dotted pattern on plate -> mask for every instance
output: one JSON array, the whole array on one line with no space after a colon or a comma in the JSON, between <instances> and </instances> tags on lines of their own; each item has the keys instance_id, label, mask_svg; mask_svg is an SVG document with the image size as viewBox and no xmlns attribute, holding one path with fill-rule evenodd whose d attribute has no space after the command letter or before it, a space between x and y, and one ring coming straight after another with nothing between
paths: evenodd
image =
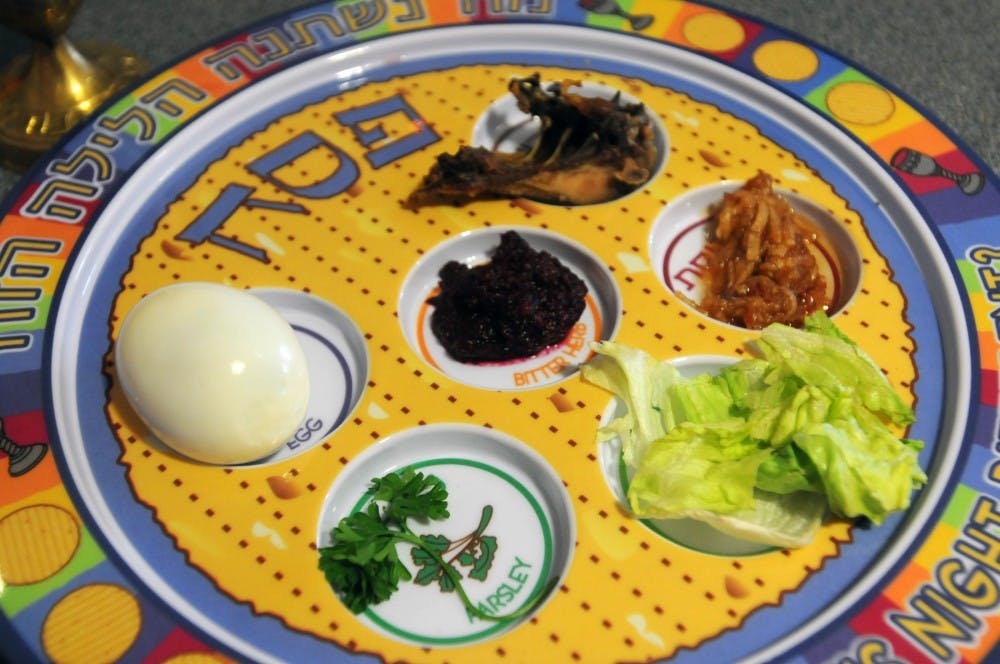
<instances>
[{"instance_id":1,"label":"dotted pattern on plate","mask_svg":"<svg viewBox=\"0 0 1000 664\"><path fill-rule=\"evenodd\" d=\"M593 434L610 397L574 376L553 385L515 391L473 389L437 371L409 346L396 313L399 292L413 264L439 243L466 230L502 224L546 229L581 242L611 269L623 297L618 341L645 348L663 358L697 354L745 356L748 333L710 320L693 311L666 288L647 251L654 222L670 200L687 191L728 179L743 180L762 169L774 174L777 184L819 204L848 231L862 259L857 291L836 322L875 357L908 400L915 375L904 297L857 216L812 169L745 122L678 92L629 79L551 68L464 66L368 84L289 114L232 148L173 203L137 251L110 320L114 335L124 315L143 294L173 281L202 279L246 287L278 286L306 291L336 304L363 331L371 363L368 384L354 413L320 445L278 463L226 469L186 462L150 443L114 383L107 408L137 500L147 505L180 550L224 592L258 612L277 616L289 627L386 660L472 662L503 655L519 661L664 657L736 627L758 607L776 604L851 539L849 526L836 522L826 525L812 547L741 557L710 556L669 543L624 513L607 487L599 466ZM316 567L315 533L321 504L332 482L356 454L391 434L434 422L461 422L496 428L532 446L556 470L573 501L578 534L571 568L550 602L525 626L460 650L430 651L367 631L341 604ZM407 211L400 205L440 151L453 151L469 137L480 113L504 91L509 78L539 71L545 80L580 78L620 90L643 101L666 129L669 147L664 169L644 187L621 199L597 206L561 207L521 201L498 201ZM349 128L336 119L341 112L400 95L443 139L434 146L374 169ZM320 147L272 174L283 186L254 175L245 165L307 130L362 165L359 179L343 194L327 201L291 195L288 188L316 185L338 168L337 152ZM280 206L243 206L217 231L229 244L186 242L181 235L227 185L242 185ZM389 137L410 134L409 119L399 115L379 120ZM267 260L233 250L235 244L264 251Z\"/></svg>"}]
</instances>

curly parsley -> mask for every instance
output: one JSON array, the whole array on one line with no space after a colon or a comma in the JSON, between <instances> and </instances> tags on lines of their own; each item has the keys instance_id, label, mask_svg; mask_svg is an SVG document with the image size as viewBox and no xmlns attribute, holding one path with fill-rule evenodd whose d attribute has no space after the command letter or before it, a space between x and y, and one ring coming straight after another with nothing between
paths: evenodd
<instances>
[{"instance_id":1,"label":"curly parsley","mask_svg":"<svg viewBox=\"0 0 1000 664\"><path fill-rule=\"evenodd\" d=\"M515 611L504 615L492 615L484 612L472 603L462 586L462 575L442 555L453 548L448 539L440 535L416 535L407 524L411 520L440 520L449 517L446 486L437 476L421 474L408 467L398 473L390 473L371 481L371 499L366 507L342 519L332 530L332 545L319 548L319 566L332 586L352 612L361 613L371 605L385 601L398 590L400 582L413 580L414 576L398 557L397 544L404 543L412 546L411 558L421 567L414 582L427 586L435 580L445 592L456 591L470 614L483 620L506 621L525 615L547 596L558 580L552 579L538 595ZM483 509L483 517L476 531L461 541L460 554L454 560L473 567L472 578L484 580L496 548L496 539L482 534L492 514L492 509L488 506Z\"/></svg>"}]
</instances>

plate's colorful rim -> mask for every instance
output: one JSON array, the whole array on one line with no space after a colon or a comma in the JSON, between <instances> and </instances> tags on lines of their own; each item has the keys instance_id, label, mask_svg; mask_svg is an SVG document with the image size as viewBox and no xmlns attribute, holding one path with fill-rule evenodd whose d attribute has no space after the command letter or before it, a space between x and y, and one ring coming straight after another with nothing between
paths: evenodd
<instances>
[{"instance_id":1,"label":"plate's colorful rim","mask_svg":"<svg viewBox=\"0 0 1000 664\"><path fill-rule=\"evenodd\" d=\"M946 249L974 339L972 402L976 409L970 416L961 477L939 509L936 525L909 561L848 622L854 641L826 644L860 657L863 652L921 659L980 659L992 650L1000 637L1000 618L961 582L997 572L1000 565L982 550L997 539L988 524L996 519L1000 463L997 446L998 387L1000 242L990 243L990 225L1000 221L1000 182L941 122L931 118L902 94L851 63L798 36L743 15L692 2L652 3L621 1L618 6L634 16L655 15L658 34L647 37L711 58L784 92L837 125L884 168L923 215L942 248ZM483 21L565 23L637 35L627 17L597 14L584 8L595 3L554 1L489 13L480 3L408 4L405 10L363 25L333 5L315 5L272 17L177 60L100 109L90 121L60 143L5 200L0 225L0 292L8 291L0 306L0 419L5 425L5 450L47 440L44 417L43 352L50 307L62 274L85 230L132 172L170 136L209 108L256 81L317 55L401 32ZM826 92L840 83L855 83L892 105L893 116L873 126L837 118L826 105ZM817 58L817 70L801 80L777 79L755 65L754 54L764 44L782 41ZM34 658L39 635L18 633L12 618L22 607L12 606L0 584L0 628L6 656ZM164 661L177 652L213 650L186 627L177 626L149 651L145 661ZM289 43L282 27L320 13L331 16L341 35L314 37L312 43ZM684 29L691 20L707 15L736 28L741 38L730 44L708 43ZM14 484L7 473L1 481L11 483L10 504L28 505L36 494L65 490L58 476ZM923 156L953 175L915 175L902 171L906 158ZM908 627L884 618L889 610L914 612ZM31 280L35 288L3 289L3 279ZM38 589L43 596L57 591L63 581ZM969 173L979 173L979 187L967 185ZM91 567L104 559L100 549L92 551ZM822 648L823 633L804 648ZM136 585L121 575L123 587Z\"/></svg>"}]
</instances>

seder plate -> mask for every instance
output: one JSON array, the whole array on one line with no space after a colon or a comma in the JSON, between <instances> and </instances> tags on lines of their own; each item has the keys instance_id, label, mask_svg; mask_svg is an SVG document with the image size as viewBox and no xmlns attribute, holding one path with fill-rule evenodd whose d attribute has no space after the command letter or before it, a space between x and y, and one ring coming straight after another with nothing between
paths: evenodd
<instances>
[{"instance_id":1,"label":"seder plate","mask_svg":"<svg viewBox=\"0 0 1000 664\"><path fill-rule=\"evenodd\" d=\"M996 535L996 272L1000 249L990 239L998 208L997 177L896 91L830 54L774 27L692 3L652 4L627 16L603 13L604 3L553 2L507 17L418 10L368 15L325 3L273 18L160 71L77 130L28 177L0 221L5 323L0 341L0 404L4 435L0 471L0 614L12 655L63 661L164 661L198 654L264 661L635 661L983 659L1000 633L987 591ZM834 320L874 357L918 415L908 435L926 442L920 461L930 477L908 511L873 529L828 522L813 545L792 551L734 545L697 530L680 533L631 518L622 506L618 466L595 441L596 427L614 405L608 394L578 379L592 341L614 338L685 366L710 367L745 356L752 333L707 319L685 303L697 293L708 206L758 170L768 171L793 203L822 229L834 283ZM255 290L291 322L309 358L313 395L302 428L272 458L238 467L211 467L180 458L152 439L128 408L116 381L110 353L121 319L142 294L169 283L197 278ZM662 157L651 180L632 194L598 205L560 206L520 200L409 210L400 205L438 154L465 144L512 146L531 133L506 93L508 78L538 72L544 80L579 80L590 94L620 93L647 106ZM441 476L451 490L452 517L426 531L468 546L460 562L478 606L499 613L518 607L557 577L557 589L524 620L497 624L470 619L438 584L409 584L392 600L356 617L343 606L315 566L338 518L366 504L368 479L409 465ZM557 257L589 286L584 314L563 343L527 360L486 366L451 361L429 330L429 298L445 261L481 262L509 228Z\"/></svg>"}]
</instances>

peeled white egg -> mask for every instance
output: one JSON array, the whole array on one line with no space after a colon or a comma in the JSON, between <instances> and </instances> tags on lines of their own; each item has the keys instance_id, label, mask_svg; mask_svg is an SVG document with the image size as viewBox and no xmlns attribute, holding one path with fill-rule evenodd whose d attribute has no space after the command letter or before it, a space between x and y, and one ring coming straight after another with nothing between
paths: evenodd
<instances>
[{"instance_id":1,"label":"peeled white egg","mask_svg":"<svg viewBox=\"0 0 1000 664\"><path fill-rule=\"evenodd\" d=\"M216 464L237 464L258 460L276 451L295 433L306 413L310 388L305 355L290 325L268 303L245 291L213 283L189 282L162 287L141 299L126 316L116 341L115 364L123 392L137 414L158 438L179 453L196 460Z\"/></svg>"}]
</instances>

